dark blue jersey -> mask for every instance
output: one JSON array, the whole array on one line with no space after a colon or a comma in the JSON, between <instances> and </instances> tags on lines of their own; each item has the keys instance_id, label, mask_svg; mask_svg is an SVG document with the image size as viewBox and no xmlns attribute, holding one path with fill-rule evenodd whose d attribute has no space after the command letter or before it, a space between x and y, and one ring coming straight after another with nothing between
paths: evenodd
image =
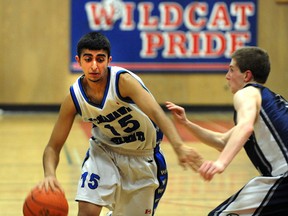
<instances>
[{"instance_id":1,"label":"dark blue jersey","mask_svg":"<svg viewBox=\"0 0 288 216\"><path fill-rule=\"evenodd\" d=\"M284 173L288 171L288 102L282 96L273 92L269 89L261 85L257 84L249 84L244 87L253 86L260 89L261 93L262 101L260 115L255 123L254 128L254 132L246 143L244 147L247 154L250 159L254 165L262 175L267 176L276 176ZM236 112L235 114L235 123L236 121Z\"/></svg>"}]
</instances>

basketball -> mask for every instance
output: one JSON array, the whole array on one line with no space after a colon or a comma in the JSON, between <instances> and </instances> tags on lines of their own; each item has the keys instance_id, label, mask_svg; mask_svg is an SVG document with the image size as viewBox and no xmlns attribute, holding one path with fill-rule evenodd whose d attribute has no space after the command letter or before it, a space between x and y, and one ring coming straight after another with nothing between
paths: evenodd
<instances>
[{"instance_id":1,"label":"basketball","mask_svg":"<svg viewBox=\"0 0 288 216\"><path fill-rule=\"evenodd\" d=\"M58 191L50 191L52 190L47 191L43 188L44 189L39 189L37 186L30 191L24 202L23 209L23 215L26 216L44 216L42 215L49 216L67 216L68 214L68 204L67 200L65 196L62 192Z\"/></svg>"}]
</instances>

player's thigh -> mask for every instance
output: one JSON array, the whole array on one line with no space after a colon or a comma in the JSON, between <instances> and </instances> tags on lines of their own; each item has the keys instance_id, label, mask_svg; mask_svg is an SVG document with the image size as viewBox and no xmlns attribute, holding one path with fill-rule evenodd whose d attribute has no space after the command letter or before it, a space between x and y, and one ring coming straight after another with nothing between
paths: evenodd
<instances>
[{"instance_id":1,"label":"player's thigh","mask_svg":"<svg viewBox=\"0 0 288 216\"><path fill-rule=\"evenodd\" d=\"M102 208L102 206L97 205L90 203L82 201L79 201L78 204L78 216L99 216L101 212Z\"/></svg>"},{"instance_id":2,"label":"player's thigh","mask_svg":"<svg viewBox=\"0 0 288 216\"><path fill-rule=\"evenodd\" d=\"M153 212L155 203L155 192L156 188L152 186L152 187L147 186L149 187L143 187L133 192L128 193L122 192L120 201L119 199L117 203L113 212L113 215L136 216L151 216Z\"/></svg>"}]
</instances>

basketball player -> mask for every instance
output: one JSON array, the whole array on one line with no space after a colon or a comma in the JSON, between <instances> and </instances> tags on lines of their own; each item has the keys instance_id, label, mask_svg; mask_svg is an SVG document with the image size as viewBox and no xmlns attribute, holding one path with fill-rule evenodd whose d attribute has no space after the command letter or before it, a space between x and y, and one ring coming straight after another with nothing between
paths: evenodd
<instances>
[{"instance_id":1,"label":"basketball player","mask_svg":"<svg viewBox=\"0 0 288 216\"><path fill-rule=\"evenodd\" d=\"M286 100L278 94L276 94L263 85L266 81L270 72L270 63L268 54L260 48L256 47L244 47L234 52L226 77L229 86L234 96L233 102L235 110L235 126L225 133L214 132L201 127L190 121L186 117L184 109L170 102L166 103L167 108L172 112L174 117L204 143L221 151L220 155L216 161L205 161L198 171L205 180L209 181L218 173L222 173L243 146L252 162L260 173L260 176L254 178L250 181L238 192L221 204L209 214L209 216L260 215L279 216L288 215L288 126L288 104Z\"/></svg>"},{"instance_id":2,"label":"basketball player","mask_svg":"<svg viewBox=\"0 0 288 216\"><path fill-rule=\"evenodd\" d=\"M174 126L152 95L138 76L126 69L109 65L112 59L109 40L100 33L92 32L83 36L78 43L76 59L82 69L83 73L70 88L70 92L62 104L59 115L50 138L43 155L44 179L40 184L41 187L63 190L56 178L56 170L59 160L59 155L72 126L76 114L79 114L84 121L92 123L92 136L90 140L90 147L84 160L76 198L79 207L78 216L99 216L103 205L113 211L113 216L122 215L129 216L154 215L157 206L165 190L167 183L167 169L164 156L159 145L163 136L162 132L166 135L179 159L179 163L183 166L198 170L203 161L201 156L191 148L184 145Z\"/></svg>"}]
</instances>

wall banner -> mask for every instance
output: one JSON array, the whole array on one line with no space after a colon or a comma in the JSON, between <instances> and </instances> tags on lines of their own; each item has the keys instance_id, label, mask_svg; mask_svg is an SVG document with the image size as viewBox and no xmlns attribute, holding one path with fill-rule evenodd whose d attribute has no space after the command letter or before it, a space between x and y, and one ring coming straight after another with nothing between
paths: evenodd
<instances>
[{"instance_id":1,"label":"wall banner","mask_svg":"<svg viewBox=\"0 0 288 216\"><path fill-rule=\"evenodd\" d=\"M151 0L144 1L104 0L100 1L86 0L71 0L71 58L70 67L72 72L79 72L80 68L75 60L77 42L83 34L93 31L99 31L105 34L109 39L111 43L113 60L111 65L118 65L133 71L154 73L159 72L163 73L170 72L181 72L188 73L193 72L210 73L227 71L231 55L237 48L244 46L255 46L257 35L257 0L225 0L219 1L215 0L197 1L186 0L176 1L163 1Z\"/></svg>"}]
</instances>

